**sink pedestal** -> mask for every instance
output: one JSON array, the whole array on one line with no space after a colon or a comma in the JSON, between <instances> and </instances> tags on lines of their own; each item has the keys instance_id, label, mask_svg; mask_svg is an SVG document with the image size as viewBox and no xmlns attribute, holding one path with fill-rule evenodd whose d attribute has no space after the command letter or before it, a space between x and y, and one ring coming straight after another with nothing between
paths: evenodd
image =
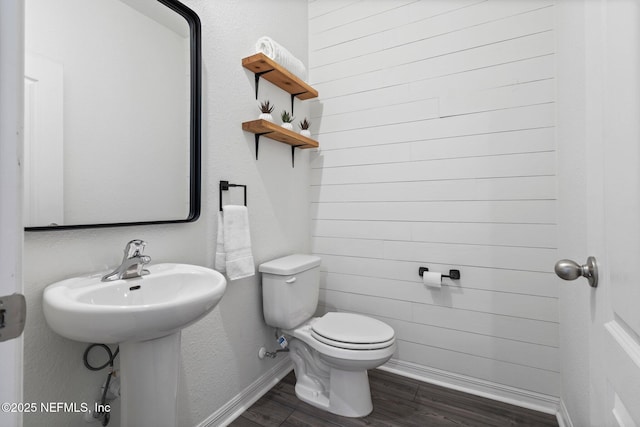
<instances>
[{"instance_id":1,"label":"sink pedestal","mask_svg":"<svg viewBox=\"0 0 640 427\"><path fill-rule=\"evenodd\" d=\"M120 343L121 399L121 427L154 427L163 426L170 427L177 426L177 396L180 356L181 331L167 336L145 341Z\"/></svg>"}]
</instances>

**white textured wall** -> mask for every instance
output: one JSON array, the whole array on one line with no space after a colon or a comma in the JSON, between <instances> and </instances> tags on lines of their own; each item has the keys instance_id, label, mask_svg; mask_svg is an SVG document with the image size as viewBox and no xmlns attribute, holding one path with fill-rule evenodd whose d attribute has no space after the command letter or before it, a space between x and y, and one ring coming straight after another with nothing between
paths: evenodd
<instances>
[{"instance_id":1,"label":"white textured wall","mask_svg":"<svg viewBox=\"0 0 640 427\"><path fill-rule=\"evenodd\" d=\"M389 323L397 331L399 360L552 396L560 396L557 284L552 271L556 256L556 179L554 125L554 2L535 0L380 1L366 0L358 2L318 1L309 2L309 46L311 84L319 90L320 99L312 105L312 128L323 149L311 165L312 251L323 258L324 277L321 296L326 308L366 313ZM462 280L445 282L441 290L429 290L419 281L418 266L438 271L460 268Z\"/></svg>"},{"instance_id":2,"label":"white textured wall","mask_svg":"<svg viewBox=\"0 0 640 427\"><path fill-rule=\"evenodd\" d=\"M296 168L291 168L289 146L264 139L260 148L260 159L255 162L254 137L241 131L241 122L256 118L258 114L254 97L253 75L241 67L241 58L252 54L256 39L266 34L280 41L306 62L307 52L307 3L294 0L281 0L266 2L250 0L191 0L185 1L202 19L203 87L203 209L201 218L192 224L26 233L24 260L25 290L29 312L25 334L24 402L54 401L83 402L93 399L106 374L89 372L82 366L82 354L86 345L59 337L47 327L41 311L42 291L47 284L74 275L113 267L120 262L125 243L132 238L142 238L148 242L147 252L155 262L176 261L212 267L218 206L218 181L224 179L247 185L254 258L257 264L288 253L309 250L308 152L297 152ZM192 426L205 419L273 366L274 360L258 360L257 351L261 345L274 346L272 331L264 325L258 276L229 283L226 294L217 308L200 322L186 329L182 338L182 360L179 399L179 426ZM26 414L24 426L86 426L78 414ZM261 99L269 98L280 108L288 107L289 97L263 80L261 84ZM224 196L227 202L241 202L241 191ZM297 102L296 115L304 116L307 105ZM115 412L110 426L118 427L119 412Z\"/></svg>"}]
</instances>

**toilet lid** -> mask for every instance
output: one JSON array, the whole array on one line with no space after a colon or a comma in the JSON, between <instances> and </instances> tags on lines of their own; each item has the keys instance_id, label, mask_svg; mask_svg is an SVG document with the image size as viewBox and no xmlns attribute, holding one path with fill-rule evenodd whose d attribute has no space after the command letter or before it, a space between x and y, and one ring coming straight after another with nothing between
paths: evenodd
<instances>
[{"instance_id":1,"label":"toilet lid","mask_svg":"<svg viewBox=\"0 0 640 427\"><path fill-rule=\"evenodd\" d=\"M322 342L326 344L338 347L353 349L369 349L384 348L392 345L395 335L394 330L388 325L375 319L361 315L349 313L343 313L329 312L312 324L312 336Z\"/></svg>"}]
</instances>

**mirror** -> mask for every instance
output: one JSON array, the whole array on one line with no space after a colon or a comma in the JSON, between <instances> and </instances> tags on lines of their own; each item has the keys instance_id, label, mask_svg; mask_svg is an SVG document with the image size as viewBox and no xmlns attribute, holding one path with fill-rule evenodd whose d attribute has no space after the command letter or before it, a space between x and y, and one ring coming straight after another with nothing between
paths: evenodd
<instances>
[{"instance_id":1,"label":"mirror","mask_svg":"<svg viewBox=\"0 0 640 427\"><path fill-rule=\"evenodd\" d=\"M200 210L200 24L196 14L177 0L25 0L25 86L24 217L26 230L43 230L196 221Z\"/></svg>"}]
</instances>

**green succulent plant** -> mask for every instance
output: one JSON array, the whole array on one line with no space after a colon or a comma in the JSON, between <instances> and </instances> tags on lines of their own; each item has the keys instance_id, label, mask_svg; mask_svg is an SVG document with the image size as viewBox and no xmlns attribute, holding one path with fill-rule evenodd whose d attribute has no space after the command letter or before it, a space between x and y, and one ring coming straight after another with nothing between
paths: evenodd
<instances>
[{"instance_id":1,"label":"green succulent plant","mask_svg":"<svg viewBox=\"0 0 640 427\"><path fill-rule=\"evenodd\" d=\"M311 122L308 121L307 118L304 118L304 120L300 122L299 121L299 126L301 130L308 130L310 126Z\"/></svg>"},{"instance_id":2,"label":"green succulent plant","mask_svg":"<svg viewBox=\"0 0 640 427\"><path fill-rule=\"evenodd\" d=\"M295 117L290 115L290 113L285 110L283 110L281 114L281 118L283 123L292 123Z\"/></svg>"},{"instance_id":3,"label":"green succulent plant","mask_svg":"<svg viewBox=\"0 0 640 427\"><path fill-rule=\"evenodd\" d=\"M271 104L269 100L267 100L265 101L260 103L260 111L265 114L269 114L274 110L275 106Z\"/></svg>"}]
</instances>

